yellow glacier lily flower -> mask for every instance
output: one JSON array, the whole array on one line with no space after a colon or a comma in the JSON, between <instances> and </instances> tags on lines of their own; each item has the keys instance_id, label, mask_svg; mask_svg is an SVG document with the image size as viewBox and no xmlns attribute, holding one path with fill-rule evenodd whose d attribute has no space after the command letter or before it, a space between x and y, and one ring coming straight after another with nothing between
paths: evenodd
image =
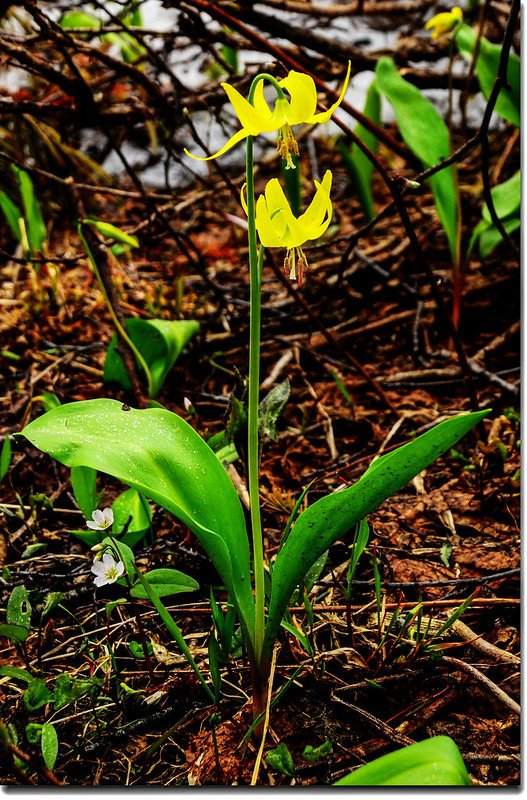
<instances>
[{"instance_id":1,"label":"yellow glacier lily flower","mask_svg":"<svg viewBox=\"0 0 527 800\"><path fill-rule=\"evenodd\" d=\"M460 7L453 7L450 12L439 13L430 19L425 25L425 29L432 29L432 39L438 39L448 34L460 25L463 20L463 14Z\"/></svg>"},{"instance_id":2,"label":"yellow glacier lily flower","mask_svg":"<svg viewBox=\"0 0 527 800\"><path fill-rule=\"evenodd\" d=\"M332 216L332 205L330 197L332 178L331 170L327 170L321 183L315 181L316 193L307 210L299 217L295 217L278 179L274 178L267 183L264 194L259 197L256 206L256 227L262 247L277 247L286 248L286 255L283 266L289 271L290 280L298 280L298 285L302 286L304 271L307 266L307 260L301 247L308 241L317 239L328 229ZM242 192L242 204L247 214L247 206Z\"/></svg>"},{"instance_id":3,"label":"yellow glacier lily flower","mask_svg":"<svg viewBox=\"0 0 527 800\"><path fill-rule=\"evenodd\" d=\"M298 154L298 146L291 130L292 125L304 123L314 124L328 121L343 99L349 83L351 66L349 61L347 74L338 100L326 111L316 113L317 95L314 80L308 75L291 70L285 78L278 82L280 87L289 94L290 100L284 97L276 99L273 110L264 97L264 81L260 80L256 86L252 104L235 89L227 83L221 83L242 125L241 130L234 134L219 151L209 157L198 157L185 150L188 155L195 159L205 161L219 157L248 136L278 131L278 149L287 163L287 168L295 168L290 153Z\"/></svg>"}]
</instances>

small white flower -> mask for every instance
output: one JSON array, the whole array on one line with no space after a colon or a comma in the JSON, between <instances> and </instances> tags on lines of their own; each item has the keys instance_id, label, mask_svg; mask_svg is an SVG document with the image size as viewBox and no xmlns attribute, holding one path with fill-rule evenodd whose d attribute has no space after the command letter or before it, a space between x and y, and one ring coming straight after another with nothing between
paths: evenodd
<instances>
[{"instance_id":1,"label":"small white flower","mask_svg":"<svg viewBox=\"0 0 527 800\"><path fill-rule=\"evenodd\" d=\"M92 530L104 530L110 527L114 521L114 514L112 508L106 508L103 510L97 510L93 511L92 516L93 520L86 520L86 526Z\"/></svg>"},{"instance_id":2,"label":"small white flower","mask_svg":"<svg viewBox=\"0 0 527 800\"><path fill-rule=\"evenodd\" d=\"M101 587L116 582L124 573L125 568L122 561L116 562L111 553L106 553L102 556L102 560L96 560L90 569L95 575L94 582L97 587Z\"/></svg>"}]
</instances>

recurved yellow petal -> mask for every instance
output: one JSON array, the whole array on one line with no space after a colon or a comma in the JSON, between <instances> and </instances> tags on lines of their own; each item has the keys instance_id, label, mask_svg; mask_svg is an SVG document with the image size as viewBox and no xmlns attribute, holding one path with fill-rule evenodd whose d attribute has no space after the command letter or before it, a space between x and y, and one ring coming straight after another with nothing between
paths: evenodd
<instances>
[{"instance_id":1,"label":"recurved yellow petal","mask_svg":"<svg viewBox=\"0 0 527 800\"><path fill-rule=\"evenodd\" d=\"M242 125L242 128L246 130L246 135L257 135L265 129L261 126L267 123L271 116L271 111L263 96L263 86L261 81L256 87L255 98L258 97L258 107L254 106L250 103L233 87L226 83L221 84L227 94L232 105ZM260 92L257 90L262 87Z\"/></svg>"},{"instance_id":2,"label":"recurved yellow petal","mask_svg":"<svg viewBox=\"0 0 527 800\"><path fill-rule=\"evenodd\" d=\"M326 170L322 183L315 181L317 189L314 197L307 210L300 216L299 221L307 231L317 230L318 232L322 226L323 230L314 236L310 234L309 238L318 238L326 229L331 221L332 211L332 206L330 194L332 179L332 174L330 170Z\"/></svg>"},{"instance_id":3,"label":"recurved yellow petal","mask_svg":"<svg viewBox=\"0 0 527 800\"><path fill-rule=\"evenodd\" d=\"M278 82L282 88L286 89L290 96L290 101L288 105L286 121L291 125L298 124L304 122L315 113L316 109L317 97L315 84L312 78L308 75L300 73L296 71L290 71L287 77Z\"/></svg>"},{"instance_id":4,"label":"recurved yellow petal","mask_svg":"<svg viewBox=\"0 0 527 800\"><path fill-rule=\"evenodd\" d=\"M185 147L184 151L187 155L196 160L207 161L218 157L222 155L248 136L249 132L244 129L242 129L235 134L234 134L220 150L210 156L204 157L199 157L192 154Z\"/></svg>"},{"instance_id":5,"label":"recurved yellow petal","mask_svg":"<svg viewBox=\"0 0 527 800\"><path fill-rule=\"evenodd\" d=\"M310 118L305 120L307 123L322 123L328 121L334 112L343 100L348 87L351 71L351 62L348 62L348 67L346 77L338 99L330 108L323 112L317 114L313 114Z\"/></svg>"}]
</instances>

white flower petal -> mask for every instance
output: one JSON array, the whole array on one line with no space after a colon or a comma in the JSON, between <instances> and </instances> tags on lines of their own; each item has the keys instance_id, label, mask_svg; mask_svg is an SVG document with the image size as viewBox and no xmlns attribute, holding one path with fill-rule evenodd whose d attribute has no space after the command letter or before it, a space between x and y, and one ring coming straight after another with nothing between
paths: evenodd
<instances>
[{"instance_id":1,"label":"white flower petal","mask_svg":"<svg viewBox=\"0 0 527 800\"><path fill-rule=\"evenodd\" d=\"M105 565L100 562L102 561L97 561L92 564L91 570L94 574L99 575L103 575L106 573L106 569Z\"/></svg>"},{"instance_id":2,"label":"white flower petal","mask_svg":"<svg viewBox=\"0 0 527 800\"><path fill-rule=\"evenodd\" d=\"M108 582L105 576L106 575L98 575L98 576L94 578L94 582L97 587L105 586Z\"/></svg>"},{"instance_id":3,"label":"white flower petal","mask_svg":"<svg viewBox=\"0 0 527 800\"><path fill-rule=\"evenodd\" d=\"M125 569L123 562L119 561L116 565L116 569L117 577L121 577L124 573Z\"/></svg>"},{"instance_id":4,"label":"white flower petal","mask_svg":"<svg viewBox=\"0 0 527 800\"><path fill-rule=\"evenodd\" d=\"M116 563L114 558L112 554L107 552L105 552L102 558L103 563L104 561L105 569L111 569L115 568Z\"/></svg>"},{"instance_id":5,"label":"white flower petal","mask_svg":"<svg viewBox=\"0 0 527 800\"><path fill-rule=\"evenodd\" d=\"M103 511L97 509L93 511L92 516L93 520L99 525L104 522L104 515Z\"/></svg>"},{"instance_id":6,"label":"white flower petal","mask_svg":"<svg viewBox=\"0 0 527 800\"><path fill-rule=\"evenodd\" d=\"M99 523L92 521L87 520L86 522L86 526L92 530L99 530L101 529Z\"/></svg>"}]
</instances>

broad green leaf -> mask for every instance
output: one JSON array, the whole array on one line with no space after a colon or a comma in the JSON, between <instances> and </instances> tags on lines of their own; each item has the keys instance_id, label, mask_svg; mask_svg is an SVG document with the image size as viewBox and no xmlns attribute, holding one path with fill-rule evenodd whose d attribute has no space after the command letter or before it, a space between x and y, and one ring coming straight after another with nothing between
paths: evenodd
<instances>
[{"instance_id":1,"label":"broad green leaf","mask_svg":"<svg viewBox=\"0 0 527 800\"><path fill-rule=\"evenodd\" d=\"M499 230L492 224L480 233L479 240L479 252L481 258L486 258L502 240L502 236ZM503 226L507 233L511 234L521 226L521 220L519 216L515 215L502 221Z\"/></svg>"},{"instance_id":2,"label":"broad green leaf","mask_svg":"<svg viewBox=\"0 0 527 800\"><path fill-rule=\"evenodd\" d=\"M0 480L1 482L8 472L10 466L12 453L11 438L9 435L6 435L0 453Z\"/></svg>"},{"instance_id":3,"label":"broad green leaf","mask_svg":"<svg viewBox=\"0 0 527 800\"><path fill-rule=\"evenodd\" d=\"M149 320L131 318L126 320L126 330L132 341L144 358L150 370L152 378L152 397L156 397L170 371L186 345L199 329L199 322L192 320L181 320L171 321L155 319ZM103 379L105 383L115 383L126 389L131 389L130 380L125 368L121 357L117 350L118 341L114 334L109 346L104 366Z\"/></svg>"},{"instance_id":4,"label":"broad green leaf","mask_svg":"<svg viewBox=\"0 0 527 800\"><path fill-rule=\"evenodd\" d=\"M502 240L501 232L491 223L484 219L482 219L474 230L471 238L467 252L467 258L471 254L474 246L479 241L479 254L482 259L488 256ZM520 227L521 223L521 218L518 210L508 217L501 220L504 228L509 235Z\"/></svg>"},{"instance_id":5,"label":"broad green leaf","mask_svg":"<svg viewBox=\"0 0 527 800\"><path fill-rule=\"evenodd\" d=\"M82 11L70 11L62 15L59 21L60 26L64 29L83 28L98 30L101 26L101 21L97 18L86 12Z\"/></svg>"},{"instance_id":6,"label":"broad green leaf","mask_svg":"<svg viewBox=\"0 0 527 800\"><path fill-rule=\"evenodd\" d=\"M168 568L162 568L149 571L143 576L154 589L159 597L168 596L185 592L194 591L199 588L199 584L192 578L177 570ZM131 589L130 593L133 597L147 599L148 596L144 588L140 583L136 583Z\"/></svg>"},{"instance_id":7,"label":"broad green leaf","mask_svg":"<svg viewBox=\"0 0 527 800\"><path fill-rule=\"evenodd\" d=\"M103 221L88 219L83 219L83 224L92 226L94 228L105 237L113 239L118 242L125 244L131 247L138 247L139 243L136 237L130 235L111 224Z\"/></svg>"},{"instance_id":8,"label":"broad green leaf","mask_svg":"<svg viewBox=\"0 0 527 800\"><path fill-rule=\"evenodd\" d=\"M503 219L519 211L521 202L521 174L518 170L511 178L504 182L495 186L491 190L491 194L498 217ZM492 220L487 203L483 203L482 218L491 224Z\"/></svg>"},{"instance_id":9,"label":"broad green leaf","mask_svg":"<svg viewBox=\"0 0 527 800\"><path fill-rule=\"evenodd\" d=\"M34 679L32 675L26 670L15 666L9 665L0 666L0 677L9 677L13 678L29 683Z\"/></svg>"},{"instance_id":10,"label":"broad green leaf","mask_svg":"<svg viewBox=\"0 0 527 800\"><path fill-rule=\"evenodd\" d=\"M20 233L19 220L23 215L21 211L18 207L4 191L0 190L0 207L7 221L9 227L14 237L18 241L20 241Z\"/></svg>"},{"instance_id":11,"label":"broad green leaf","mask_svg":"<svg viewBox=\"0 0 527 800\"><path fill-rule=\"evenodd\" d=\"M120 541L132 548L142 539L151 527L152 513L148 501L136 490L131 488L120 494L111 506L114 513L113 533ZM124 529L126 533L121 535Z\"/></svg>"},{"instance_id":12,"label":"broad green leaf","mask_svg":"<svg viewBox=\"0 0 527 800\"><path fill-rule=\"evenodd\" d=\"M507 81L510 87L501 90L496 103L495 111L506 120L519 128L521 123L521 63L519 57L510 51L507 68ZM484 36L479 39L479 52L475 68L477 78L484 96L488 101L498 72L502 49L501 45L491 43ZM477 32L468 25L464 24L459 27L455 36L455 42L461 54L466 61L472 62L474 50L477 40Z\"/></svg>"},{"instance_id":13,"label":"broad green leaf","mask_svg":"<svg viewBox=\"0 0 527 800\"><path fill-rule=\"evenodd\" d=\"M451 152L449 131L445 123L432 104L417 88L401 77L392 59L388 57L381 57L376 66L378 88L386 97L392 106L400 133L406 145L426 167L434 166L450 156ZM453 260L456 264L458 259L460 229L459 220L459 203L455 171L452 165L429 177L428 182L433 195L438 215L447 236Z\"/></svg>"},{"instance_id":14,"label":"broad green leaf","mask_svg":"<svg viewBox=\"0 0 527 800\"><path fill-rule=\"evenodd\" d=\"M369 222L375 215L375 206L372 191L373 164L357 145L353 144L348 148L341 137L338 141L339 149L351 178L352 188L356 193L364 213ZM363 114L376 123L381 124L381 98L375 78L368 88ZM360 124L355 127L354 132L369 148L374 154L377 149L378 140L374 133Z\"/></svg>"},{"instance_id":15,"label":"broad green leaf","mask_svg":"<svg viewBox=\"0 0 527 800\"><path fill-rule=\"evenodd\" d=\"M347 489L330 494L316 502L299 515L286 542L279 552L274 565L271 597L264 646L267 658L270 653L292 593L312 564L339 538L348 534L355 524L364 518L384 501L405 486L409 481L451 447L475 425L485 417L488 410L460 415L445 421L408 443L374 461L357 483Z\"/></svg>"},{"instance_id":16,"label":"broad green leaf","mask_svg":"<svg viewBox=\"0 0 527 800\"><path fill-rule=\"evenodd\" d=\"M23 642L27 639L29 632L29 628L21 625L9 623L0 623L0 637L5 637L9 639L14 643L19 643Z\"/></svg>"},{"instance_id":17,"label":"broad green leaf","mask_svg":"<svg viewBox=\"0 0 527 800\"><path fill-rule=\"evenodd\" d=\"M42 618L46 616L51 613L51 611L59 605L63 599L64 596L62 592L55 591L46 594L43 607L41 613Z\"/></svg>"},{"instance_id":18,"label":"broad green leaf","mask_svg":"<svg viewBox=\"0 0 527 800\"><path fill-rule=\"evenodd\" d=\"M46 227L42 216L40 204L34 194L33 183L28 173L12 164L13 170L17 178L25 216L27 233L29 245L32 251L36 253L41 252L42 246L46 239Z\"/></svg>"},{"instance_id":19,"label":"broad green leaf","mask_svg":"<svg viewBox=\"0 0 527 800\"><path fill-rule=\"evenodd\" d=\"M289 777L293 777L295 769L293 760L290 752L287 746L283 741L277 747L267 753L266 758L267 765L273 769L282 773Z\"/></svg>"},{"instance_id":20,"label":"broad green leaf","mask_svg":"<svg viewBox=\"0 0 527 800\"><path fill-rule=\"evenodd\" d=\"M50 723L46 722L42 725L41 736L41 750L44 761L49 770L53 770L58 754L59 745L57 733L55 727Z\"/></svg>"},{"instance_id":21,"label":"broad green leaf","mask_svg":"<svg viewBox=\"0 0 527 800\"><path fill-rule=\"evenodd\" d=\"M349 775L336 782L334 786L382 786L386 785L409 786L467 786L472 784L459 750L454 741L446 736L438 736L408 746L383 756L357 769Z\"/></svg>"},{"instance_id":22,"label":"broad green leaf","mask_svg":"<svg viewBox=\"0 0 527 800\"><path fill-rule=\"evenodd\" d=\"M27 546L24 550L21 555L21 559L27 559L31 558L48 551L48 544L44 542L37 542Z\"/></svg>"},{"instance_id":23,"label":"broad green leaf","mask_svg":"<svg viewBox=\"0 0 527 800\"><path fill-rule=\"evenodd\" d=\"M91 520L93 511L98 507L96 489L97 471L89 467L83 466L76 466L71 469L71 479L72 487L75 498L80 510L87 519Z\"/></svg>"},{"instance_id":24,"label":"broad green leaf","mask_svg":"<svg viewBox=\"0 0 527 800\"><path fill-rule=\"evenodd\" d=\"M44 680L40 678L34 678L29 684L27 689L23 695L23 700L25 708L29 713L37 710L51 701L53 696L51 692L48 689Z\"/></svg>"},{"instance_id":25,"label":"broad green leaf","mask_svg":"<svg viewBox=\"0 0 527 800\"><path fill-rule=\"evenodd\" d=\"M18 625L26 628L30 627L32 609L29 600L28 591L24 585L19 585L14 588L9 598L7 605L7 613L6 615L7 623L14 625Z\"/></svg>"},{"instance_id":26,"label":"broad green leaf","mask_svg":"<svg viewBox=\"0 0 527 800\"><path fill-rule=\"evenodd\" d=\"M332 751L332 744L330 740L325 740L322 744L318 746L306 745L302 753L302 758L310 763L315 763L321 759L327 757Z\"/></svg>"},{"instance_id":27,"label":"broad green leaf","mask_svg":"<svg viewBox=\"0 0 527 800\"><path fill-rule=\"evenodd\" d=\"M248 541L243 510L237 494L226 472L208 445L184 420L166 409L133 410L114 400L101 399L84 401L64 405L36 419L21 432L34 445L68 466L83 465L108 473L170 511L197 535L237 606L240 617L250 636L254 621L254 602L251 589Z\"/></svg>"},{"instance_id":28,"label":"broad green leaf","mask_svg":"<svg viewBox=\"0 0 527 800\"><path fill-rule=\"evenodd\" d=\"M93 695L99 692L102 687L102 680L95 676L88 679L75 678L68 674L61 674L56 678L53 696L53 702L55 710L59 710L65 706L76 701L89 692Z\"/></svg>"}]
</instances>

